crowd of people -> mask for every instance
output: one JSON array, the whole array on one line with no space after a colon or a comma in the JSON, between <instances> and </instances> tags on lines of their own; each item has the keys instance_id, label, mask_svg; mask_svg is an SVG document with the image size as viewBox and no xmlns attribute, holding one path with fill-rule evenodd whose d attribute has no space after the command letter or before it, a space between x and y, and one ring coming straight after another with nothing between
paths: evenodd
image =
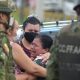
<instances>
[{"instance_id":1,"label":"crowd of people","mask_svg":"<svg viewBox=\"0 0 80 80\"><path fill-rule=\"evenodd\" d=\"M13 80L31 80L42 79L44 80L46 78L47 74L47 72L46 67L43 66L46 63L50 55L50 52L49 51L51 46L53 42L52 38L47 35L41 35L39 34L41 23L36 17L32 16L27 18L24 22L22 27L24 31L23 36L22 34L18 42L17 40L16 42L15 38L17 34L16 34L19 27L18 21L14 19L13 18L12 25L8 25L8 23L10 16L9 16L11 12L5 12L6 13L2 12L4 11L0 12L0 31L5 34L5 37L7 41L5 41L3 48L4 50L2 51L8 55L11 54L10 59L9 61L8 59L6 60L12 64L9 64L8 62L7 66L8 64L10 68L9 68L5 70L9 71L7 70L11 68L12 70L13 73L10 73L10 72L6 74L7 78L2 76L2 80L5 78L7 79L5 80L8 80L12 78L13 78ZM39 63L38 58L39 57L41 57L41 61ZM8 74L10 75L8 76L7 76L7 74ZM10 76L12 74L14 75L11 76ZM1 43L3 43L2 41ZM7 43L8 41L8 45ZM46 43L47 41L47 45ZM6 43L6 47L5 45ZM5 73L4 71L3 73ZM14 78L12 77L14 76ZM11 65L11 67L10 67L10 66Z\"/></svg>"},{"instance_id":2,"label":"crowd of people","mask_svg":"<svg viewBox=\"0 0 80 80\"><path fill-rule=\"evenodd\" d=\"M23 24L22 28L24 32L23 35L21 35L20 39L16 41L15 36L16 38L18 27L19 29L19 24L17 20L14 19L12 22L12 25L9 25L10 19L10 14L12 11L8 10L10 11L2 11L1 9L0 14L0 44L1 42L0 49L1 47L0 52L1 55L0 56L1 57L0 61L0 65L2 66L3 64L5 65L5 69L3 69L4 67L0 67L1 68L0 71L0 75L1 73L0 78L1 78L0 80L45 80L47 79L47 75L48 77L49 75L48 80L58 80L58 78L53 79L54 75L53 77L53 71L56 71L52 69L55 68L53 67L52 67L54 59L53 61L54 55L55 54L51 54L50 51L51 48L53 44L53 39L48 35L44 34L40 34L40 28L42 24L36 17L32 16L31 16L27 18L26 19L23 23ZM78 12L77 13L79 16L80 14L80 5L77 6L73 9ZM49 64L48 68L52 70L49 71L51 71L50 73L48 72L47 71L47 64ZM49 63L49 59L51 59L52 63L50 61L50 65ZM8 58L6 58L4 60L4 56ZM79 7L79 9L76 8ZM2 58L3 62L1 60ZM52 78L49 77L51 76Z\"/></svg>"}]
</instances>

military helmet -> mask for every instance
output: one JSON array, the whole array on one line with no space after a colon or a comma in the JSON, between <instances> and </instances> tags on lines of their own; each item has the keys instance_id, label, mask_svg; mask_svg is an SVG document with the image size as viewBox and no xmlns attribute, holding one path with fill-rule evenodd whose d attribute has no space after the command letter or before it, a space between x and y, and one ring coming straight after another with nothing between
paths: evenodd
<instances>
[{"instance_id":1,"label":"military helmet","mask_svg":"<svg viewBox=\"0 0 80 80\"><path fill-rule=\"evenodd\" d=\"M0 12L11 13L12 11L9 7L3 4L0 4Z\"/></svg>"},{"instance_id":2,"label":"military helmet","mask_svg":"<svg viewBox=\"0 0 80 80\"><path fill-rule=\"evenodd\" d=\"M78 5L74 6L73 10L75 10L75 11L79 8L80 10L80 4L76 4Z\"/></svg>"},{"instance_id":3,"label":"military helmet","mask_svg":"<svg viewBox=\"0 0 80 80\"><path fill-rule=\"evenodd\" d=\"M6 27L7 30L10 26L9 24L12 24L10 23L11 21L10 22L11 18L10 20L11 16L10 13L14 11L13 10L11 3L12 5L12 0L0 0L0 13L2 13L6 15L8 19L3 19L3 16L1 20L0 18L0 23L5 24L7 25L5 25Z\"/></svg>"},{"instance_id":4,"label":"military helmet","mask_svg":"<svg viewBox=\"0 0 80 80\"><path fill-rule=\"evenodd\" d=\"M10 4L11 4L9 0L0 0L0 12L9 13L13 12L12 11Z\"/></svg>"}]
</instances>

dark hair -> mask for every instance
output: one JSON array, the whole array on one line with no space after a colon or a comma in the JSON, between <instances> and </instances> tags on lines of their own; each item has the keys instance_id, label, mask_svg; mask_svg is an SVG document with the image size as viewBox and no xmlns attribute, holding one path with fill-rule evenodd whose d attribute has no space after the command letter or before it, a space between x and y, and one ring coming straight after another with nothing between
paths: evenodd
<instances>
[{"instance_id":1,"label":"dark hair","mask_svg":"<svg viewBox=\"0 0 80 80\"><path fill-rule=\"evenodd\" d=\"M36 17L32 16L30 17L29 17L23 22L23 26L22 27L24 31L26 26L28 23L35 25L38 24L41 26L42 24Z\"/></svg>"},{"instance_id":2,"label":"dark hair","mask_svg":"<svg viewBox=\"0 0 80 80\"><path fill-rule=\"evenodd\" d=\"M53 43L53 39L49 36L44 34L40 34L36 36L36 38L40 38L41 44L42 42L42 46L45 50L46 48L50 49Z\"/></svg>"}]
</instances>

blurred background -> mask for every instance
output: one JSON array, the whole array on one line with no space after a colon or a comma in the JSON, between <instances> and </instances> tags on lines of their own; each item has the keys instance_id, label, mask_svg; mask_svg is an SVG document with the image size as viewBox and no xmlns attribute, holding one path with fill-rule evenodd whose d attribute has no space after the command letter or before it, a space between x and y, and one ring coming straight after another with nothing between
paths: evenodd
<instances>
[{"instance_id":1,"label":"blurred background","mask_svg":"<svg viewBox=\"0 0 80 80\"><path fill-rule=\"evenodd\" d=\"M15 1L11 4L13 5L17 6L16 7L15 13L14 11L12 15L18 20L21 25L25 19L26 18L30 15L32 15L36 16L42 21L48 21L46 22L50 21L54 21L65 20L69 20L76 19L76 15L74 11L73 12L73 8L76 4L80 3L80 0L12 0Z\"/></svg>"}]
</instances>

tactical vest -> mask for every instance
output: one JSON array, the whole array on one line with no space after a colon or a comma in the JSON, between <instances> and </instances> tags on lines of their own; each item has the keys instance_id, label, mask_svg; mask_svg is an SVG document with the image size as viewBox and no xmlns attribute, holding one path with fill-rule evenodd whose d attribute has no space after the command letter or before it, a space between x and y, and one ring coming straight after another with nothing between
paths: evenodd
<instances>
[{"instance_id":1,"label":"tactical vest","mask_svg":"<svg viewBox=\"0 0 80 80\"><path fill-rule=\"evenodd\" d=\"M0 80L16 80L14 74L13 61L12 53L12 49L10 45L9 41L5 33L0 31ZM4 50L5 49L7 49L8 53Z\"/></svg>"},{"instance_id":2,"label":"tactical vest","mask_svg":"<svg viewBox=\"0 0 80 80\"><path fill-rule=\"evenodd\" d=\"M62 31L58 37L57 38L55 44L53 44L54 46L52 47L51 54L52 52L50 59L49 58L48 69L48 73L47 80L80 80L80 25L77 21L73 26L69 26L68 30L64 29L66 30L62 30Z\"/></svg>"}]
</instances>

